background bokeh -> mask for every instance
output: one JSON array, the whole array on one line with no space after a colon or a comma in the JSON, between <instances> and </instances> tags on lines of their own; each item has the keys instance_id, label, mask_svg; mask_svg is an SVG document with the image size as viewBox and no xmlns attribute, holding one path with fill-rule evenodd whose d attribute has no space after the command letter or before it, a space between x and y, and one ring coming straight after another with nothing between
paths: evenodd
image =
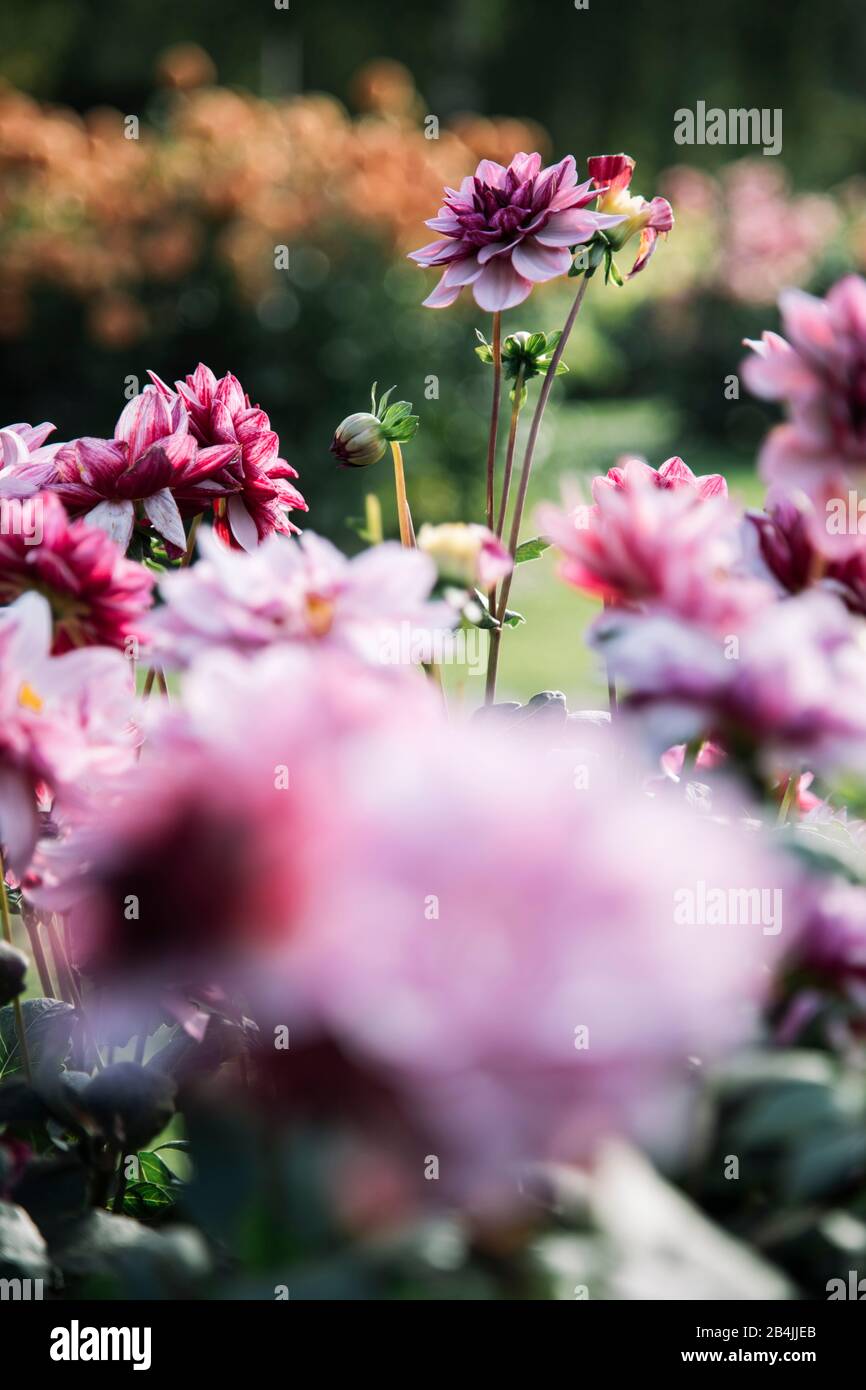
<instances>
[{"instance_id":1,"label":"background bokeh","mask_svg":"<svg viewBox=\"0 0 866 1390\"><path fill-rule=\"evenodd\" d=\"M474 355L474 328L489 329L471 300L442 313L419 307L432 278L405 261L405 252L429 239L422 221L435 213L441 184L459 179L480 158L536 147L552 158L626 149L638 159L637 191L670 197L678 224L647 272L622 290L594 285L569 351L537 463L533 496L556 495L561 474L598 472L628 450L657 463L677 452L698 472L723 471L740 491L755 493L752 464L767 412L725 386L741 359L740 339L775 325L774 297L788 283L823 290L839 273L866 263L866 98L863 90L866 26L861 0L788 0L784 9L737 0L702 8L678 0L574 6L569 0L447 0L434 6L292 0L289 8L222 0L114 4L104 0L15 0L0 19L0 421L53 419L60 437L110 433L131 377L143 385L149 366L171 381L205 359L219 374L230 368L270 414L310 504L309 524L351 549L367 489L380 492L388 531L396 531L389 471L340 472L326 449L342 416L366 406L374 379L416 403L423 427L406 456L415 519L480 518L490 376ZM530 621L507 637L502 684L518 695L553 686L590 700L598 684L578 638L589 609L557 586L547 558L523 569L512 597ZM674 112L699 100L723 107L782 108L784 149L777 159L732 146L679 147L674 142ZM505 330L557 326L571 289L559 283L506 316ZM274 266L278 246L288 247L289 270Z\"/></svg>"}]
</instances>

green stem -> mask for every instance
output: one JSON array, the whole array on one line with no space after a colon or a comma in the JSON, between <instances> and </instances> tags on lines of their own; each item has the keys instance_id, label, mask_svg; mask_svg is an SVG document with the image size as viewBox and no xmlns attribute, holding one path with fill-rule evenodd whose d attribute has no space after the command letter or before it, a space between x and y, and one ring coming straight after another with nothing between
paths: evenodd
<instances>
[{"instance_id":1,"label":"green stem","mask_svg":"<svg viewBox=\"0 0 866 1390\"><path fill-rule=\"evenodd\" d=\"M415 548L415 537L406 489L405 476L401 447L397 441L391 441L391 449L394 463L397 506L401 544L407 548Z\"/></svg>"},{"instance_id":2,"label":"green stem","mask_svg":"<svg viewBox=\"0 0 866 1390\"><path fill-rule=\"evenodd\" d=\"M795 802L799 786L799 774L791 773L788 778L786 787L780 805L777 821L778 826L784 826L787 822L790 811Z\"/></svg>"},{"instance_id":3,"label":"green stem","mask_svg":"<svg viewBox=\"0 0 866 1390\"><path fill-rule=\"evenodd\" d=\"M193 519L191 523L187 541L187 548L180 562L180 568L189 566L192 560L195 550L197 534L202 518L203 513L199 513Z\"/></svg>"},{"instance_id":4,"label":"green stem","mask_svg":"<svg viewBox=\"0 0 866 1390\"><path fill-rule=\"evenodd\" d=\"M492 349L494 374L486 469L486 521L488 529L492 530L494 523L494 498L495 462L501 394L502 365L501 350L501 312L495 311L492 317Z\"/></svg>"},{"instance_id":5,"label":"green stem","mask_svg":"<svg viewBox=\"0 0 866 1390\"><path fill-rule=\"evenodd\" d=\"M26 908L22 905L22 919L29 938L32 955L36 963L43 995L47 998L55 998L59 997L55 992L46 956L39 933L40 919L36 913Z\"/></svg>"},{"instance_id":6,"label":"green stem","mask_svg":"<svg viewBox=\"0 0 866 1390\"><path fill-rule=\"evenodd\" d=\"M521 366L518 371L514 386L514 399L512 406L504 472L502 494L496 530L497 538L502 539L507 511L517 433L521 409L524 384L524 371Z\"/></svg>"},{"instance_id":7,"label":"green stem","mask_svg":"<svg viewBox=\"0 0 866 1390\"><path fill-rule=\"evenodd\" d=\"M556 373L589 284L589 276L584 274L545 375L533 415L525 449L519 486L512 522L509 545L512 559L516 552L537 439ZM514 571L504 579L501 589L497 617L499 626L492 631L484 703L492 703L494 699L502 631L502 623L507 607Z\"/></svg>"},{"instance_id":8,"label":"green stem","mask_svg":"<svg viewBox=\"0 0 866 1390\"><path fill-rule=\"evenodd\" d=\"M5 865L1 848L0 850L0 922L4 939L10 946L14 945L12 936L10 910L5 880ZM13 1008L24 1075L29 1083L32 1079L32 1074L26 1040L26 1032L20 998L16 997L13 1001Z\"/></svg>"}]
</instances>

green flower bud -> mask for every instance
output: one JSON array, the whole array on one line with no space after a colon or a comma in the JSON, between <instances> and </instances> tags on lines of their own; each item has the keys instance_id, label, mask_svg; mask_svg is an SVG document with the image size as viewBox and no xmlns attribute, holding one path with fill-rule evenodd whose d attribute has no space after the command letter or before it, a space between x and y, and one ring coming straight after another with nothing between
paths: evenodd
<instances>
[{"instance_id":1,"label":"green flower bud","mask_svg":"<svg viewBox=\"0 0 866 1390\"><path fill-rule=\"evenodd\" d=\"M525 383L535 376L546 374L561 335L559 331L549 333L520 331L509 335L503 340L501 352L503 373L506 379L515 382L520 378L523 383L521 405L526 398ZM488 343L480 332L475 330L480 344L475 350L481 361L491 365L494 360L492 344ZM557 365L556 376L564 374L568 369L565 363L561 361ZM509 398L514 401L516 388L512 387Z\"/></svg>"},{"instance_id":2,"label":"green flower bud","mask_svg":"<svg viewBox=\"0 0 866 1390\"><path fill-rule=\"evenodd\" d=\"M378 462L386 452L387 442L382 431L381 421L374 415L367 412L360 412L351 415L342 421L335 433L329 449L343 465L354 467L363 467Z\"/></svg>"},{"instance_id":3,"label":"green flower bud","mask_svg":"<svg viewBox=\"0 0 866 1390\"><path fill-rule=\"evenodd\" d=\"M362 467L378 462L384 455L388 443L405 443L413 438L418 428L418 417L412 414L412 404L404 401L388 404L388 399L395 387L390 388L376 403L376 383L372 389L372 412L353 413L340 424L331 443L330 450L343 465L354 467Z\"/></svg>"}]
</instances>

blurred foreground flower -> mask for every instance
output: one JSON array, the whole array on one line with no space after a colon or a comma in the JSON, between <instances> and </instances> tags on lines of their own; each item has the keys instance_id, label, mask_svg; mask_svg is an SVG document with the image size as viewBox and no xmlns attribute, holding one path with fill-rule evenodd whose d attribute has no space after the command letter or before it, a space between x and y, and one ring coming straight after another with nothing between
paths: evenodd
<instances>
[{"instance_id":1,"label":"blurred foreground flower","mask_svg":"<svg viewBox=\"0 0 866 1390\"><path fill-rule=\"evenodd\" d=\"M758 758L766 769L787 771L807 766L825 772L866 767L866 646L860 626L838 599L826 593L811 592L743 614L736 630L721 635L684 622L662 611L639 614L609 612L596 622L591 641L603 652L629 691L626 705L647 722L660 749L701 736L748 760Z\"/></svg>"},{"instance_id":2,"label":"blurred foreground flower","mask_svg":"<svg viewBox=\"0 0 866 1390\"><path fill-rule=\"evenodd\" d=\"M655 604L684 619L725 628L759 603L773 600L773 588L748 574L740 520L726 502L724 482L715 475L698 480L679 459L671 459L657 473L640 459L630 459L622 466L592 480L592 505L579 501L566 511L548 504L538 510L539 529L563 552L561 574L568 583L617 605Z\"/></svg>"},{"instance_id":3,"label":"blurred foreground flower","mask_svg":"<svg viewBox=\"0 0 866 1390\"><path fill-rule=\"evenodd\" d=\"M477 524L447 523L436 525L425 523L420 529L417 540L418 549L434 561L442 582L470 589L488 590L512 571L513 561L506 547L488 528Z\"/></svg>"},{"instance_id":4,"label":"blurred foreground flower","mask_svg":"<svg viewBox=\"0 0 866 1390\"><path fill-rule=\"evenodd\" d=\"M760 452L760 470L766 481L803 489L816 504L815 543L829 555L854 545L859 533L855 523L852 534L834 534L827 524L826 503L834 498L847 499L848 489L862 484L866 473L866 281L852 274L835 283L823 301L797 290L787 290L779 297L785 337L766 331L760 341L748 341L755 354L743 363L744 380L756 395L785 403L789 421L771 430Z\"/></svg>"},{"instance_id":5,"label":"blurred foreground flower","mask_svg":"<svg viewBox=\"0 0 866 1390\"><path fill-rule=\"evenodd\" d=\"M399 646L404 629L413 636L415 656L407 650L405 663L422 661L436 633L452 628L456 615L446 603L428 601L436 580L436 568L430 558L387 541L349 560L327 540L310 532L295 540L274 536L250 555L228 550L205 531L199 540L202 557L195 566L165 575L159 583L164 605L155 611L147 627L154 658L170 666L184 666L199 652L218 646L244 654L287 643L320 643L345 650L371 663L387 661L395 643Z\"/></svg>"},{"instance_id":6,"label":"blurred foreground flower","mask_svg":"<svg viewBox=\"0 0 866 1390\"><path fill-rule=\"evenodd\" d=\"M133 758L133 742L129 722L133 705L129 665L117 652L102 648L50 656L53 635L51 610L45 597L29 592L0 612L0 841L11 867L20 875L28 865L39 833L37 801L46 786L63 808L86 805L88 789L94 780L127 767Z\"/></svg>"}]
</instances>

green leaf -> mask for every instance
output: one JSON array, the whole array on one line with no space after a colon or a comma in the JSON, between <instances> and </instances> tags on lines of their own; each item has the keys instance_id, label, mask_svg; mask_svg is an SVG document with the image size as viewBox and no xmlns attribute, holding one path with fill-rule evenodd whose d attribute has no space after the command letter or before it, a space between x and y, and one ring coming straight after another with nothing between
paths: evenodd
<instances>
[{"instance_id":1,"label":"green leaf","mask_svg":"<svg viewBox=\"0 0 866 1390\"><path fill-rule=\"evenodd\" d=\"M188 1140L171 1140L158 1145L153 1152L157 1153L163 1150L174 1150L189 1153L192 1148Z\"/></svg>"},{"instance_id":2,"label":"green leaf","mask_svg":"<svg viewBox=\"0 0 866 1390\"><path fill-rule=\"evenodd\" d=\"M504 624L510 627L515 627L525 623L525 616L514 610L506 609L503 620Z\"/></svg>"},{"instance_id":3,"label":"green leaf","mask_svg":"<svg viewBox=\"0 0 866 1390\"><path fill-rule=\"evenodd\" d=\"M21 1004L28 1052L33 1070L47 1069L60 1070L71 1047L73 1025L76 1021L75 1011L71 1005L54 999L40 998L27 1000ZM22 1070L14 1008L11 1004L0 1008L0 1077Z\"/></svg>"},{"instance_id":4,"label":"green leaf","mask_svg":"<svg viewBox=\"0 0 866 1390\"><path fill-rule=\"evenodd\" d=\"M123 1210L126 1215L139 1218L151 1217L166 1211L174 1204L172 1194L166 1188L155 1183L142 1181L129 1185L124 1193Z\"/></svg>"},{"instance_id":5,"label":"green leaf","mask_svg":"<svg viewBox=\"0 0 866 1390\"><path fill-rule=\"evenodd\" d=\"M521 564L539 558L550 546L550 542L542 537L537 536L519 545L516 550L514 560L515 564Z\"/></svg>"},{"instance_id":6,"label":"green leaf","mask_svg":"<svg viewBox=\"0 0 866 1390\"><path fill-rule=\"evenodd\" d=\"M157 1153L144 1150L137 1154L142 1183L150 1183L168 1187L172 1185L174 1176L164 1161L158 1157Z\"/></svg>"}]
</instances>

